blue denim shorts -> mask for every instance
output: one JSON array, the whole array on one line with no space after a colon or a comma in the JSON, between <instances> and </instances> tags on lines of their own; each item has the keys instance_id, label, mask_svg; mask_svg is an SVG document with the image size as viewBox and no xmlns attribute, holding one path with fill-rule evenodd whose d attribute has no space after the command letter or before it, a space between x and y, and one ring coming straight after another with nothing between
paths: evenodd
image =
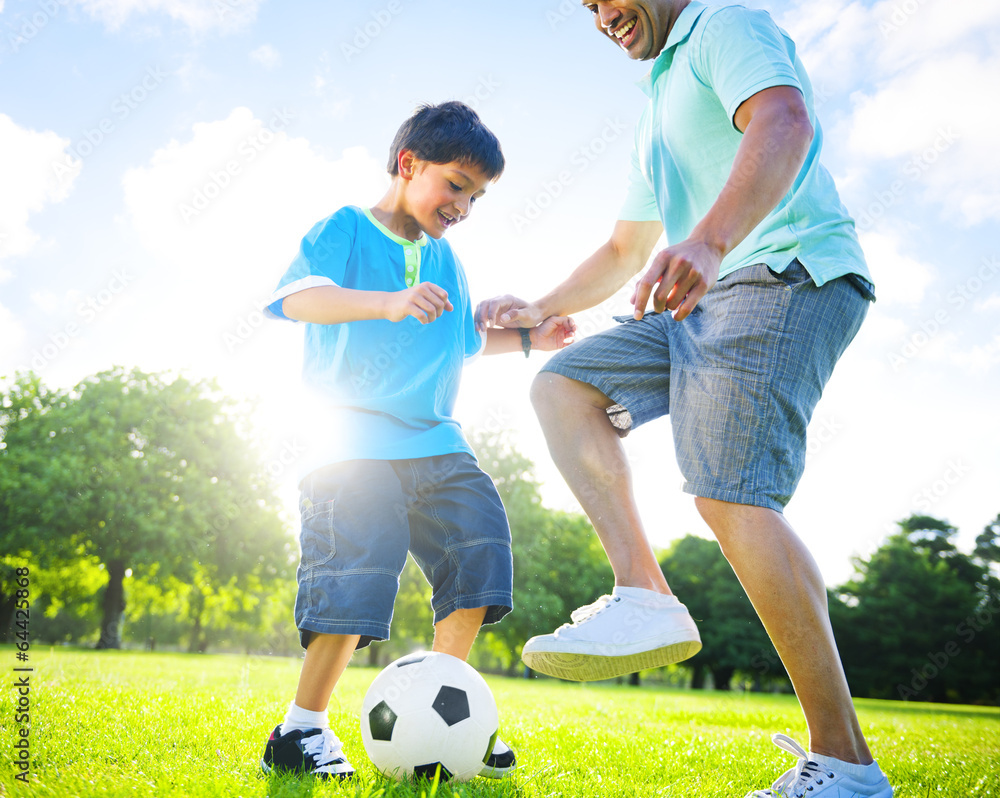
<instances>
[{"instance_id":1,"label":"blue denim shorts","mask_svg":"<svg viewBox=\"0 0 1000 798\"><path fill-rule=\"evenodd\" d=\"M817 287L801 263L795 259L782 274L761 264L741 268L720 280L684 321L676 322L670 314L647 313L641 321L621 316L622 325L589 337L554 355L542 369L595 386L615 404L606 409L611 423L623 438L633 428L669 413L678 465L684 478L683 490L697 496L782 511L796 489L805 466L806 430L814 409L838 359L859 330L874 296L867 281L852 276L839 278Z\"/></svg>"},{"instance_id":2,"label":"blue denim shorts","mask_svg":"<svg viewBox=\"0 0 1000 798\"><path fill-rule=\"evenodd\" d=\"M496 623L512 609L512 569L511 536L504 508L491 478L480 469L474 457L464 452L407 460L355 460L324 467L308 475L301 484L301 560L299 564L295 619L303 647L307 647L312 633L360 635L359 649L373 640L388 639L395 598L408 550L413 556L431 586L435 624L455 610L488 607L484 623Z\"/></svg>"}]
</instances>

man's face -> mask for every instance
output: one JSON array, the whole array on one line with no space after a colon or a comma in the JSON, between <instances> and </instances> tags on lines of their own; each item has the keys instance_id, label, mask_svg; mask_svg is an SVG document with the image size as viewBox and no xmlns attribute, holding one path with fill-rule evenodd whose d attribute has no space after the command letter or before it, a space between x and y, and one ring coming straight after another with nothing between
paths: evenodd
<instances>
[{"instance_id":1,"label":"man's face","mask_svg":"<svg viewBox=\"0 0 1000 798\"><path fill-rule=\"evenodd\" d=\"M597 0L583 0L583 4L593 15L597 29L620 47L634 60L652 60L663 50L672 23L689 0Z\"/></svg>"}]
</instances>

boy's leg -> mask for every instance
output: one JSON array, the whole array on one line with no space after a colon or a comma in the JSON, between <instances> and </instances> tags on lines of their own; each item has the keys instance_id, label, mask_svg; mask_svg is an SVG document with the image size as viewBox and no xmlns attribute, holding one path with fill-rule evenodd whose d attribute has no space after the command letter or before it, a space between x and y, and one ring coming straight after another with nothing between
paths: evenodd
<instances>
[{"instance_id":1,"label":"boy's leg","mask_svg":"<svg viewBox=\"0 0 1000 798\"><path fill-rule=\"evenodd\" d=\"M343 753L340 740L329 727L326 711L334 687L346 668L360 638L358 635L331 635L312 633L309 642L300 676L295 700L290 707L284 721L275 728L267 742L261 762L262 769L267 773L277 769L312 774L320 778L351 778L355 770Z\"/></svg>"},{"instance_id":2,"label":"boy's leg","mask_svg":"<svg viewBox=\"0 0 1000 798\"><path fill-rule=\"evenodd\" d=\"M484 623L494 623L510 611L512 604L512 565L510 532L502 502L492 481L469 453L457 453L397 463L403 483L409 484L413 499L409 512L412 554L432 586L432 601L436 618L433 650L466 660L479 630ZM498 736L478 775L490 778L502 778L516 767L516 753Z\"/></svg>"},{"instance_id":3,"label":"boy's leg","mask_svg":"<svg viewBox=\"0 0 1000 798\"><path fill-rule=\"evenodd\" d=\"M326 710L333 690L347 666L360 639L360 635L333 635L312 633L303 664L299 679L295 702L301 708L315 712L322 712Z\"/></svg>"},{"instance_id":4,"label":"boy's leg","mask_svg":"<svg viewBox=\"0 0 1000 798\"><path fill-rule=\"evenodd\" d=\"M295 697L283 722L277 726L268 739L261 764L266 773L276 769L312 773L321 777L348 777L354 772L341 751L340 741L329 727L326 710L333 690L359 643L387 638L398 577L404 565L409 536L405 503L391 465L387 461L357 460L316 470L303 481L301 500L302 521L295 618L306 652ZM377 546L372 538L377 531Z\"/></svg>"},{"instance_id":5,"label":"boy's leg","mask_svg":"<svg viewBox=\"0 0 1000 798\"><path fill-rule=\"evenodd\" d=\"M449 654L463 660L467 660L472 646L485 618L487 607L456 610L435 624L435 633L432 651Z\"/></svg>"}]
</instances>

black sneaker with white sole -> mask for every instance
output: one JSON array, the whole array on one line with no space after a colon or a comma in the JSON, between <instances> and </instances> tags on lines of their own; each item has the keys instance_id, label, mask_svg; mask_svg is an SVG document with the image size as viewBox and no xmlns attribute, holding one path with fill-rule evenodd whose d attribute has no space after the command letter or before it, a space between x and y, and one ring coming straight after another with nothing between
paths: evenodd
<instances>
[{"instance_id":1,"label":"black sneaker with white sole","mask_svg":"<svg viewBox=\"0 0 1000 798\"><path fill-rule=\"evenodd\" d=\"M314 775L323 779L335 778L346 779L354 776L355 770L343 755L341 742L331 730L315 728L303 730L297 729L282 735L280 723L273 731L266 744L261 763L262 772L269 774L275 771L288 771Z\"/></svg>"}]
</instances>

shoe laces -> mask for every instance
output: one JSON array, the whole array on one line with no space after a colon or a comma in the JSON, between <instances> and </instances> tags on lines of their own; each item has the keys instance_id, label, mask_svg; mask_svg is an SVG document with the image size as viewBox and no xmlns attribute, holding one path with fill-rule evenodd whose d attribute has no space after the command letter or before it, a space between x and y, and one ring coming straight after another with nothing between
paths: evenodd
<instances>
[{"instance_id":1,"label":"shoe laces","mask_svg":"<svg viewBox=\"0 0 1000 798\"><path fill-rule=\"evenodd\" d=\"M777 746L799 758L798 763L779 777L768 790L752 792L746 798L770 798L779 796L791 798L802 798L824 784L825 779L834 779L836 774L817 763L808 759L808 754L802 746L786 735L778 733L773 736L772 740Z\"/></svg>"},{"instance_id":2,"label":"shoe laces","mask_svg":"<svg viewBox=\"0 0 1000 798\"><path fill-rule=\"evenodd\" d=\"M572 620L572 624L563 624L560 628L566 628L572 625L579 625L583 623L604 611L613 602L620 600L620 597L608 595L604 595L592 604L583 606L571 612L570 616Z\"/></svg>"},{"instance_id":3,"label":"shoe laces","mask_svg":"<svg viewBox=\"0 0 1000 798\"><path fill-rule=\"evenodd\" d=\"M303 739L302 745L304 753L312 756L316 767L320 767L340 761L346 761L342 751L342 743L331 729L323 729L319 734L315 734Z\"/></svg>"}]
</instances>

